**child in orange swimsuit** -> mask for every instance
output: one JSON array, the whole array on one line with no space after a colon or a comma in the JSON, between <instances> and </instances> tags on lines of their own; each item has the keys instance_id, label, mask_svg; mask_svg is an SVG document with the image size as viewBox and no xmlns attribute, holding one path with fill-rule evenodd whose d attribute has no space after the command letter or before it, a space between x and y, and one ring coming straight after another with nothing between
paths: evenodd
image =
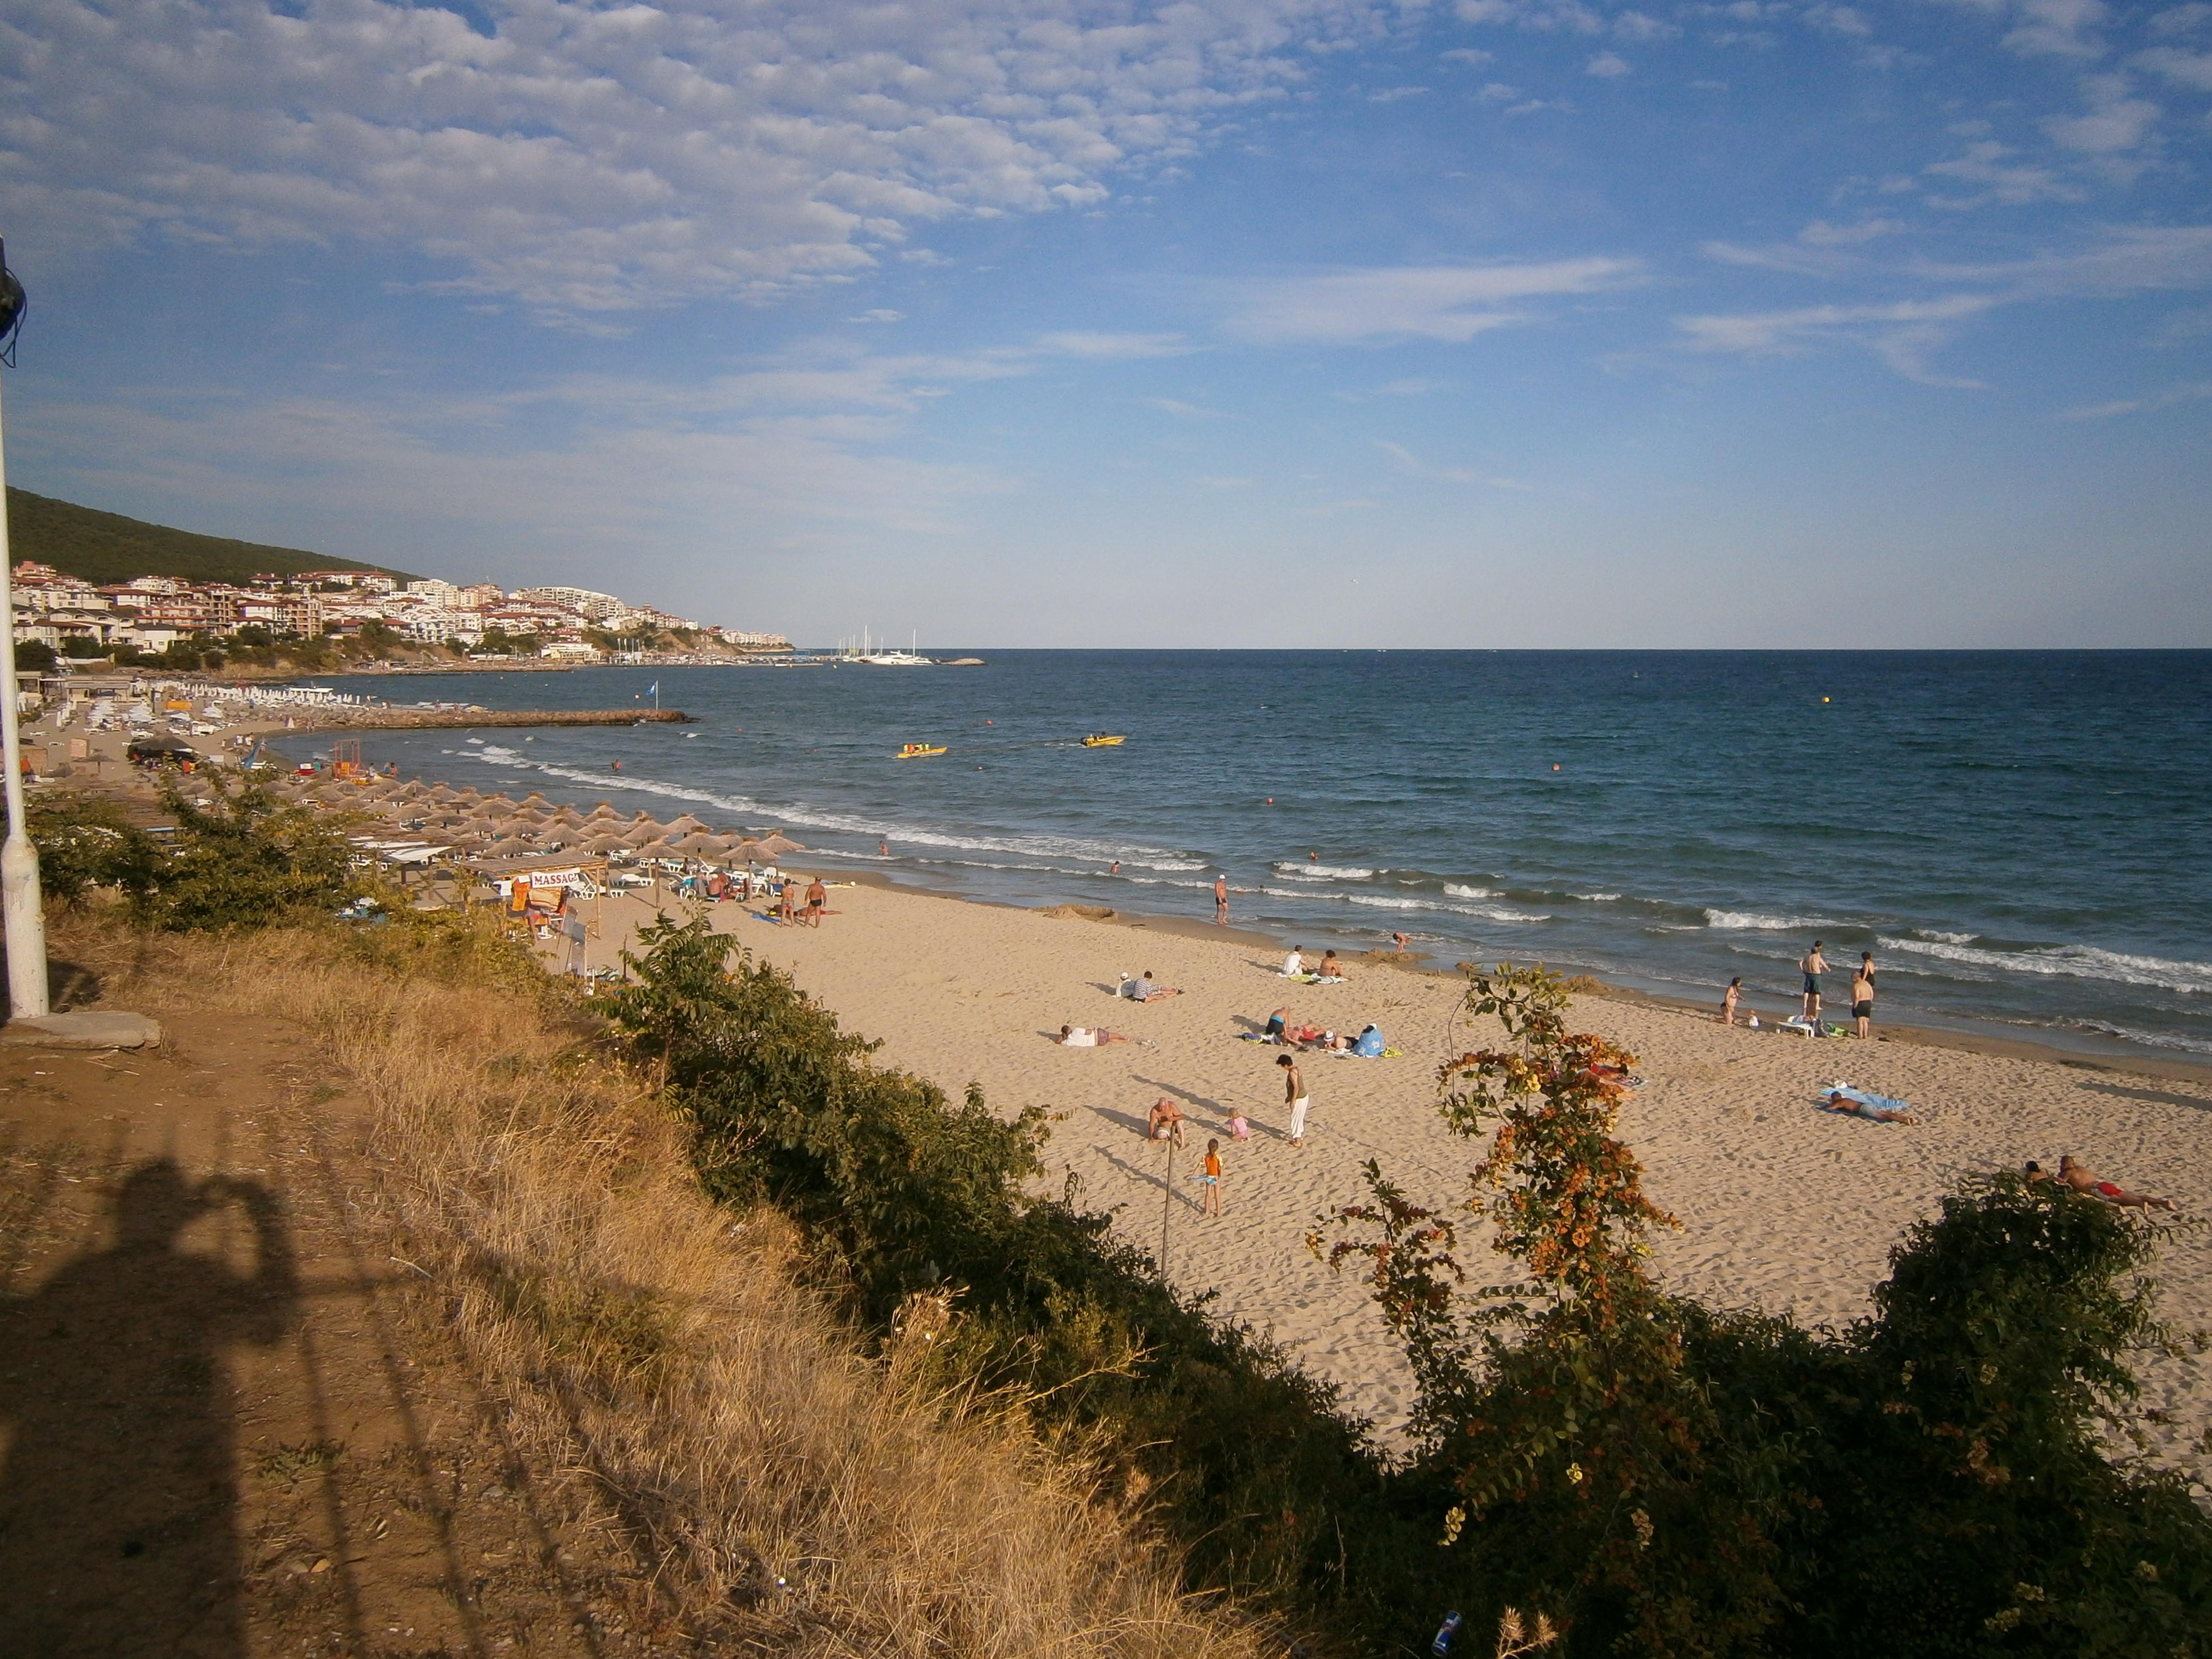
<instances>
[{"instance_id":1,"label":"child in orange swimsuit","mask_svg":"<svg viewBox=\"0 0 2212 1659\"><path fill-rule=\"evenodd\" d=\"M1205 1190L1203 1213L1218 1217L1220 1213L1220 1183L1222 1166L1218 1153L1218 1139L1210 1139L1207 1145L1201 1182Z\"/></svg>"}]
</instances>

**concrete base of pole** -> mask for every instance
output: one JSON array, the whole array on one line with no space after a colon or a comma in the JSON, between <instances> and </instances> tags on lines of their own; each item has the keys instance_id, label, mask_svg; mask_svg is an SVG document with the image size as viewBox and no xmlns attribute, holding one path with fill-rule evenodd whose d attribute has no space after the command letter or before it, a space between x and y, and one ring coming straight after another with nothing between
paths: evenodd
<instances>
[{"instance_id":1,"label":"concrete base of pole","mask_svg":"<svg viewBox=\"0 0 2212 1659\"><path fill-rule=\"evenodd\" d=\"M18 1018L0 1028L0 1044L61 1048L135 1048L160 1046L163 1028L149 1016L116 1011L80 1011L50 1014L33 1018Z\"/></svg>"},{"instance_id":2,"label":"concrete base of pole","mask_svg":"<svg viewBox=\"0 0 2212 1659\"><path fill-rule=\"evenodd\" d=\"M26 834L10 834L0 846L0 921L4 921L10 1011L16 1020L44 1017L50 1012L46 952L36 848Z\"/></svg>"}]
</instances>

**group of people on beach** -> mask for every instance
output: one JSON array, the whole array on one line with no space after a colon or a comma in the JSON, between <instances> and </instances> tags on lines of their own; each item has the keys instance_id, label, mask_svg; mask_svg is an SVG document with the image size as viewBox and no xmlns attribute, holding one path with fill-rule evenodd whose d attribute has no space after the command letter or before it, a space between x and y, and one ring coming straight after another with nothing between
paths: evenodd
<instances>
[{"instance_id":1,"label":"group of people on beach","mask_svg":"<svg viewBox=\"0 0 2212 1659\"><path fill-rule=\"evenodd\" d=\"M1802 978L1802 1008L1796 1027L1819 1031L1823 978L1831 970L1822 953L1822 942L1817 939L1797 965ZM1875 1006L1876 967L1871 951L1864 951L1850 981L1850 1005L1856 1037L1870 1039ZM1735 1025L1742 993L1742 977L1733 977L1723 994L1719 1014L1722 1024ZM1744 1009L1753 1030L1760 1026L1757 1013Z\"/></svg>"}]
</instances>

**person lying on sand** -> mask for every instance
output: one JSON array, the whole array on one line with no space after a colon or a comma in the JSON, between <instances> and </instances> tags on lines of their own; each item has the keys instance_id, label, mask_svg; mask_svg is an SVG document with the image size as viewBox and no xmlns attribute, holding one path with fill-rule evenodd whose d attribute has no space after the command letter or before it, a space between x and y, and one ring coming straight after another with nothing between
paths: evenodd
<instances>
[{"instance_id":1,"label":"person lying on sand","mask_svg":"<svg viewBox=\"0 0 2212 1659\"><path fill-rule=\"evenodd\" d=\"M1907 1111L1893 1107L1853 1100L1838 1091L1832 1091L1825 1098L1826 1109L1875 1121L1911 1123L1917 1121Z\"/></svg>"},{"instance_id":2,"label":"person lying on sand","mask_svg":"<svg viewBox=\"0 0 2212 1659\"><path fill-rule=\"evenodd\" d=\"M1184 1117L1178 1105L1170 1097L1164 1096L1158 1098L1148 1113L1147 1134L1149 1140L1170 1139L1179 1147L1182 1144Z\"/></svg>"},{"instance_id":3,"label":"person lying on sand","mask_svg":"<svg viewBox=\"0 0 2212 1659\"><path fill-rule=\"evenodd\" d=\"M2088 1166L2069 1155L2063 1155L2056 1181L2075 1191L2121 1206L2174 1210L2176 1206L2172 1200L2138 1194L2110 1182L2100 1180Z\"/></svg>"},{"instance_id":4,"label":"person lying on sand","mask_svg":"<svg viewBox=\"0 0 2212 1659\"><path fill-rule=\"evenodd\" d=\"M1158 985L1153 979L1151 970L1146 969L1139 979L1124 983L1121 988L1122 994L1137 1001L1143 1002L1183 994L1181 988L1169 988Z\"/></svg>"},{"instance_id":5,"label":"person lying on sand","mask_svg":"<svg viewBox=\"0 0 2212 1659\"><path fill-rule=\"evenodd\" d=\"M1086 1028L1063 1024L1058 1041L1063 1046L1085 1048L1101 1047L1115 1042L1133 1042L1138 1041L1133 1037L1103 1028Z\"/></svg>"}]
</instances>

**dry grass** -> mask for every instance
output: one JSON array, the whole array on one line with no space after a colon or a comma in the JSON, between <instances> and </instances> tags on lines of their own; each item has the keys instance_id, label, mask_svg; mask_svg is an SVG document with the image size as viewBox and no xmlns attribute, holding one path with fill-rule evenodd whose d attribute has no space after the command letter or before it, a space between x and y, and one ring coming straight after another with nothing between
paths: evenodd
<instances>
[{"instance_id":1,"label":"dry grass","mask_svg":"<svg viewBox=\"0 0 2212 1659\"><path fill-rule=\"evenodd\" d=\"M114 1000L140 975L148 1002L221 1004L293 1018L358 1080L374 1105L383 1208L405 1256L430 1276L422 1286L493 1389L506 1397L533 1462L578 1485L645 1561L660 1615L703 1638L805 1656L1245 1659L1273 1646L1257 1626L1179 1595L1172 1565L1136 1520L1099 1502L1081 1468L1025 1440L1007 1420L951 1413L903 1384L902 1364L868 1362L787 1271L798 1241L771 1212L736 1218L700 1195L680 1133L625 1071L580 1048L557 1008L523 992L365 969L323 937L277 932L237 941L131 935L76 921L57 943L103 970ZM927 1340L926 1309L908 1340Z\"/></svg>"}]
</instances>

